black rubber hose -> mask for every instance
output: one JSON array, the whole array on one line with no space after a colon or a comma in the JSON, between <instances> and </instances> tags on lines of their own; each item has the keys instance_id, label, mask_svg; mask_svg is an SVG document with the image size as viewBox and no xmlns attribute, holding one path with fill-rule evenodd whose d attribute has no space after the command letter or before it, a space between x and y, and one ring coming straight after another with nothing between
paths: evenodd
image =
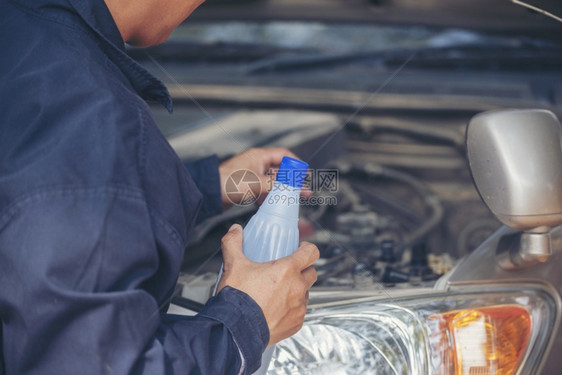
<instances>
[{"instance_id":1,"label":"black rubber hose","mask_svg":"<svg viewBox=\"0 0 562 375\"><path fill-rule=\"evenodd\" d=\"M404 183L412 187L422 198L425 204L430 210L430 214L428 219L405 238L404 243L405 246L412 246L416 244L435 228L441 221L443 217L444 211L443 207L437 196L431 192L423 182L406 173L386 167L378 165L371 165L367 164L362 168L368 175L379 176L396 180Z\"/></svg>"},{"instance_id":2,"label":"black rubber hose","mask_svg":"<svg viewBox=\"0 0 562 375\"><path fill-rule=\"evenodd\" d=\"M340 168L340 173L348 173L354 170L362 172L373 177L382 177L402 182L410 186L422 198L425 205L429 208L430 212L428 219L410 233L404 240L404 246L407 247L415 245L434 229L438 226L442 219L444 214L444 210L438 197L430 191L428 187L422 182L409 174L380 165L374 164L367 164L365 165L353 165Z\"/></svg>"}]
</instances>

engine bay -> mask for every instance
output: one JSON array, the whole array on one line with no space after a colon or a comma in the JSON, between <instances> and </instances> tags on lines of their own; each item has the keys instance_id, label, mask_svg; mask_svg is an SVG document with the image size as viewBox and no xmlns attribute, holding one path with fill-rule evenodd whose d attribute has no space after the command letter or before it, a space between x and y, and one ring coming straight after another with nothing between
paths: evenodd
<instances>
[{"instance_id":1,"label":"engine bay","mask_svg":"<svg viewBox=\"0 0 562 375\"><path fill-rule=\"evenodd\" d=\"M482 203L473 185L465 158L464 129L470 117L470 113L383 115L371 114L353 117L324 112L292 110L236 110L211 118L186 131L168 135L169 141L183 160L190 160L214 153L224 160L237 152L237 148L258 147L287 147L312 166L308 184L315 195L302 203L299 227L301 239L315 243L321 251L321 258L315 266L318 273L317 290L365 290L430 286L442 275L451 269L459 259L468 254L495 231L501 225ZM258 207L254 205L236 206L202 223L196 228L193 242L187 247L179 283L183 297L203 302L208 298L221 264L220 239L233 223L245 224Z\"/></svg>"}]
</instances>

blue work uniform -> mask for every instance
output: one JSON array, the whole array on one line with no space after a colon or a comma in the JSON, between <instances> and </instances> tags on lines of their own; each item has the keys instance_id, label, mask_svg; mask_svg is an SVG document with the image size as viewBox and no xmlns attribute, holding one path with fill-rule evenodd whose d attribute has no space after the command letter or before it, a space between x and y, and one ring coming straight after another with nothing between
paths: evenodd
<instances>
[{"instance_id":1,"label":"blue work uniform","mask_svg":"<svg viewBox=\"0 0 562 375\"><path fill-rule=\"evenodd\" d=\"M270 336L262 310L246 293L228 287L206 304L202 312L193 317L174 316L164 313L177 278L190 231L199 219L220 212L220 192L216 158L210 157L185 168L154 123L146 101L159 102L171 111L171 100L164 85L126 55L122 38L103 0L0 0L0 375L173 374L247 374L257 368Z\"/></svg>"}]
</instances>

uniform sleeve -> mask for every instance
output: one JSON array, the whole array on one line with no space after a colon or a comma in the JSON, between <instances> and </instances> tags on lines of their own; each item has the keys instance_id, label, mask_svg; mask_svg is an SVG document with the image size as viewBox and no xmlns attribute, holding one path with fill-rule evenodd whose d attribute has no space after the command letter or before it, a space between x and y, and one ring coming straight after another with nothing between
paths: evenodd
<instances>
[{"instance_id":1,"label":"uniform sleeve","mask_svg":"<svg viewBox=\"0 0 562 375\"><path fill-rule=\"evenodd\" d=\"M246 294L230 287L226 287L216 296L211 299L193 321L182 316L166 315L163 319L163 335L158 338L170 348L167 354L171 357L172 363L179 359L185 359L189 363L196 363L198 368L194 373L209 374L234 373L251 374L259 368L261 361L261 356L269 340L269 331L262 312L258 305ZM241 357L234 356L235 361L229 364L216 359L232 357L232 351L241 353ZM170 332L190 331L190 335L170 335ZM173 350L176 348L190 348L190 350ZM178 371L183 367L179 366Z\"/></svg>"},{"instance_id":2,"label":"uniform sleeve","mask_svg":"<svg viewBox=\"0 0 562 375\"><path fill-rule=\"evenodd\" d=\"M5 369L3 351L3 341L2 336L3 338L2 331L2 324L0 324L0 375L5 375Z\"/></svg>"},{"instance_id":3,"label":"uniform sleeve","mask_svg":"<svg viewBox=\"0 0 562 375\"><path fill-rule=\"evenodd\" d=\"M210 217L222 213L222 208L220 178L218 170L219 164L218 158L215 154L208 157L191 162L184 163L197 187L203 196L203 202L197 220L198 223Z\"/></svg>"},{"instance_id":4,"label":"uniform sleeve","mask_svg":"<svg viewBox=\"0 0 562 375\"><path fill-rule=\"evenodd\" d=\"M250 297L238 290L227 288L207 303L203 311L195 317L166 315L160 311L169 301L153 297L160 288L169 289L174 286L174 281L162 283L162 277L154 278L162 262L179 262L182 249L166 249L165 242L154 238L154 228L140 194L119 188L60 190L40 193L17 202L0 217L0 316L2 321L3 347L6 375L19 374L151 374L249 374L259 366L261 355L269 339L269 332L261 309ZM174 252L178 258L164 260ZM170 275L171 281L178 275Z\"/></svg>"}]
</instances>

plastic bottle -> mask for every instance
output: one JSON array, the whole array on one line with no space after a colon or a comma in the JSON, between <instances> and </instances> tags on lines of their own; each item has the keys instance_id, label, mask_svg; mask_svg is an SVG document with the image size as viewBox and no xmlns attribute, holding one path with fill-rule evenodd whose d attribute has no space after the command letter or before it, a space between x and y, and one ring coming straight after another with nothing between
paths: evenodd
<instances>
[{"instance_id":1,"label":"plastic bottle","mask_svg":"<svg viewBox=\"0 0 562 375\"><path fill-rule=\"evenodd\" d=\"M280 165L274 185L257 211L244 228L243 235L243 250L245 255L254 262L265 262L277 259L291 254L298 248L299 240L298 222L300 193L308 168L308 163L288 157L284 157ZM265 350L262 356L262 365L253 375L265 375L274 350L273 346Z\"/></svg>"},{"instance_id":2,"label":"plastic bottle","mask_svg":"<svg viewBox=\"0 0 562 375\"><path fill-rule=\"evenodd\" d=\"M244 228L244 236L243 247L245 255L254 262L264 262L277 259L291 254L297 249L299 241L298 223L300 191L308 168L308 164L300 160L284 157L279 168L273 187L256 213Z\"/></svg>"}]
</instances>

